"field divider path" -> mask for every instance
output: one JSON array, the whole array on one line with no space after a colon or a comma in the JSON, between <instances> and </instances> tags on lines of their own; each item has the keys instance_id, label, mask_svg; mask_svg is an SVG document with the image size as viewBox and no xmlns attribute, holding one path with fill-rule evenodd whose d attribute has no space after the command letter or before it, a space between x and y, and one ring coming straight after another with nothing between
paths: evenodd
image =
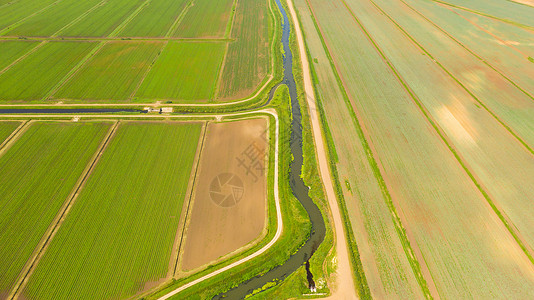
<instances>
[{"instance_id":1,"label":"field divider path","mask_svg":"<svg viewBox=\"0 0 534 300\"><path fill-rule=\"evenodd\" d=\"M187 12L192 5L194 1L195 0L190 0L185 6L184 8L177 17L176 19L169 29L166 35L165 36L166 38L170 38L176 30L180 24Z\"/></svg>"},{"instance_id":2,"label":"field divider path","mask_svg":"<svg viewBox=\"0 0 534 300\"><path fill-rule=\"evenodd\" d=\"M21 0L12 0L14 1L10 1L2 5L0 5L0 10L7 6L9 6Z\"/></svg>"},{"instance_id":3,"label":"field divider path","mask_svg":"<svg viewBox=\"0 0 534 300\"><path fill-rule=\"evenodd\" d=\"M111 127L100 146L78 180L71 193L67 198L64 204L37 246L34 252L24 267L15 285L7 298L11 300L19 298L20 294L24 289L35 268L46 251L51 241L61 226L70 210L74 204L81 190L94 169L112 137L114 136L120 122L120 120L114 123Z\"/></svg>"},{"instance_id":4,"label":"field divider path","mask_svg":"<svg viewBox=\"0 0 534 300\"><path fill-rule=\"evenodd\" d=\"M226 64L229 48L229 43L227 43L224 52L225 50L224 54L217 77L215 85L215 89L212 100L216 100L218 97L220 89L220 83L222 79L222 75ZM239 0L234 0L231 10L231 15L227 24L227 25L224 37L227 38L231 38L231 35L233 31L233 27L235 22L235 18L237 7L237 5Z\"/></svg>"},{"instance_id":5,"label":"field divider path","mask_svg":"<svg viewBox=\"0 0 534 300\"><path fill-rule=\"evenodd\" d=\"M477 177L470 169L464 158L459 153L449 140L444 132L438 124L433 118L415 93L409 86L384 53L377 44L373 40L373 44L380 55L385 61L421 112L427 121L434 129L449 150L454 156L462 168L470 178L483 196L494 212L499 218L503 224L523 251L532 264L534 264L534 254L524 239L513 224L506 215L501 212L495 203L491 198L487 190L480 182ZM347 5L347 8L355 19L356 17L351 9ZM365 29L368 37L372 39Z\"/></svg>"},{"instance_id":6,"label":"field divider path","mask_svg":"<svg viewBox=\"0 0 534 300\"><path fill-rule=\"evenodd\" d=\"M29 126L32 121L33 120L25 120L0 144L0 156L2 156L5 152L11 145L13 143L22 135Z\"/></svg>"},{"instance_id":7,"label":"field divider path","mask_svg":"<svg viewBox=\"0 0 534 300\"><path fill-rule=\"evenodd\" d=\"M181 215L182 224L178 229L177 235L175 243L176 249L176 253L175 257L170 258L174 259L172 273L168 275L173 278L176 274L181 260L181 251L183 243L186 230L189 223L189 216L192 210L193 194L195 187L196 183L197 175L204 146L206 135L207 130L208 122L205 122L201 139L200 138L197 154L195 158L194 167L193 179L188 189L188 197L187 206L185 202L183 208L187 208L183 211L183 219Z\"/></svg>"},{"instance_id":8,"label":"field divider path","mask_svg":"<svg viewBox=\"0 0 534 300\"><path fill-rule=\"evenodd\" d=\"M144 2L131 14L119 25L107 36L109 37L115 37L133 20L145 7L149 5L152 0L147 0Z\"/></svg>"},{"instance_id":9,"label":"field divider path","mask_svg":"<svg viewBox=\"0 0 534 300\"><path fill-rule=\"evenodd\" d=\"M31 49L20 57L15 60L7 66L4 69L0 70L0 75L4 73L19 62L23 60L30 55L46 44L49 41L43 41Z\"/></svg>"},{"instance_id":10,"label":"field divider path","mask_svg":"<svg viewBox=\"0 0 534 300\"><path fill-rule=\"evenodd\" d=\"M509 24L525 29L527 29L533 31L534 27L527 25L511 20L503 18L502 18L489 14L465 7L449 3L444 1L438 0L427 0L447 6L463 10L472 13L493 19Z\"/></svg>"},{"instance_id":11,"label":"field divider path","mask_svg":"<svg viewBox=\"0 0 534 300\"><path fill-rule=\"evenodd\" d=\"M177 27L181 22L187 11L191 5L194 0L190 0L189 2L180 13L173 24L169 29L165 35L166 41L162 48L154 58L150 65L147 69L143 75L141 79L133 91L128 99L131 101L135 96L148 75L157 61L161 55L165 50L169 43L169 39L174 31L175 31Z\"/></svg>"},{"instance_id":12,"label":"field divider path","mask_svg":"<svg viewBox=\"0 0 534 300\"><path fill-rule=\"evenodd\" d=\"M229 38L232 32L234 23L235 22L235 18L237 7L238 1L240 0L234 0L231 9L231 14L228 22L226 27L224 36L225 38Z\"/></svg>"},{"instance_id":13,"label":"field divider path","mask_svg":"<svg viewBox=\"0 0 534 300\"><path fill-rule=\"evenodd\" d=\"M58 30L57 32L50 36L52 37L56 37L64 30L69 28L86 17L88 15L95 10L100 7L107 3L110 0L102 0L102 1L98 3L94 6L93 7L88 9L87 11L83 13L79 16L67 24L63 27Z\"/></svg>"},{"instance_id":14,"label":"field divider path","mask_svg":"<svg viewBox=\"0 0 534 300\"><path fill-rule=\"evenodd\" d=\"M37 15L51 7L62 1L63 0L58 0L37 11L10 25L0 30L0 35L2 35L15 28L23 23L28 19L36 15Z\"/></svg>"},{"instance_id":15,"label":"field divider path","mask_svg":"<svg viewBox=\"0 0 534 300\"><path fill-rule=\"evenodd\" d=\"M346 93L347 85L339 71L338 63L331 54L331 49L324 37L324 33L316 19L315 11L309 0L307 0L311 13L327 55L331 61L331 65L341 90L348 101L345 103L353 116L353 121L360 132L358 132L362 144L367 153L367 159L371 167L383 194L398 236L403 246L404 252L421 289L428 299L439 298L436 287L425 260L416 242L410 238L412 236L410 228L403 225L406 221L405 216L397 211L398 202L396 203L389 190L386 180L382 174L385 172L383 167L376 159L377 155L376 150L373 145L369 142L370 138L364 124L358 121L362 119L359 111L355 109L354 102L355 100ZM364 31L370 43L374 43L370 36ZM358 20L355 20L359 25Z\"/></svg>"},{"instance_id":16,"label":"field divider path","mask_svg":"<svg viewBox=\"0 0 534 300\"><path fill-rule=\"evenodd\" d=\"M508 81L522 92L527 96L533 100L534 100L534 96L527 91L522 88L497 68L492 65L486 60L479 55L468 47L455 38L445 30L441 27L428 18L423 14L403 0L398 0L419 15L459 45L485 64L496 72ZM447 7L449 9L460 17L463 18L474 26L490 35L500 42L506 45L515 50L525 57L525 59L528 59L528 55L512 45L506 41L502 39L481 27L477 24L454 11L451 8Z\"/></svg>"},{"instance_id":17,"label":"field divider path","mask_svg":"<svg viewBox=\"0 0 534 300\"><path fill-rule=\"evenodd\" d=\"M42 99L43 101L50 100L54 94L58 92L80 69L91 59L109 42L103 41L97 45L83 58L50 90Z\"/></svg>"}]
</instances>

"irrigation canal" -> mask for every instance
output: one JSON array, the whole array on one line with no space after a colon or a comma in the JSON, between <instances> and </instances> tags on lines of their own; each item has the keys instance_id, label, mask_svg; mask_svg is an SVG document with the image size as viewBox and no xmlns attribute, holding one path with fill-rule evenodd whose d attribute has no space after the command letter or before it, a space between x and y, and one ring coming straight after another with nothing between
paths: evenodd
<instances>
[{"instance_id":1,"label":"irrigation canal","mask_svg":"<svg viewBox=\"0 0 534 300\"><path fill-rule=\"evenodd\" d=\"M283 264L272 269L263 275L251 279L242 283L225 293L215 296L214 299L242 299L255 290L261 288L269 282L283 280L302 266L305 265L307 272L308 283L310 287L314 286L313 277L309 269L309 259L317 249L324 239L326 230L322 214L318 207L308 195L309 189L304 183L301 177L301 172L303 164L302 133L302 118L299 102L297 96L296 84L293 72L293 59L290 44L290 32L291 28L287 13L279 0L275 1L283 17L282 30L282 42L285 54L283 58L284 73L283 84L288 85L291 101L291 107L293 119L291 125L291 141L290 139L291 150L294 159L291 165L290 174L290 186L294 195L300 202L308 214L312 225L310 235L304 245Z\"/></svg>"}]
</instances>

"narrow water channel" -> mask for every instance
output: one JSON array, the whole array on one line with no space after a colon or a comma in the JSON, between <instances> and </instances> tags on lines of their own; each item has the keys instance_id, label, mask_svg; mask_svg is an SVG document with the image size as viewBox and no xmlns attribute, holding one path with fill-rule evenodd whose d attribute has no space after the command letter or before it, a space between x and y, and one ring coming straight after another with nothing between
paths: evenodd
<instances>
[{"instance_id":1,"label":"narrow water channel","mask_svg":"<svg viewBox=\"0 0 534 300\"><path fill-rule=\"evenodd\" d=\"M308 262L310 258L317 249L324 239L326 230L322 214L317 206L308 195L309 188L304 183L301 177L301 172L303 164L302 133L302 118L299 102L297 96L296 82L293 73L293 58L290 46L290 32L291 28L287 14L280 0L275 1L283 17L282 32L282 42L285 54L283 58L284 73L283 84L288 85L291 101L291 108L293 117L291 125L291 139L290 141L291 149L294 159L291 165L290 176L290 186L293 194L300 202L308 214L312 225L310 236L303 246L283 264L274 268L261 276L255 277L241 284L225 293L215 296L214 299L242 299L256 289L263 287L265 284L274 280L283 280L302 266L305 265L307 270L307 276L309 285L314 285L313 276L310 271Z\"/></svg>"}]
</instances>

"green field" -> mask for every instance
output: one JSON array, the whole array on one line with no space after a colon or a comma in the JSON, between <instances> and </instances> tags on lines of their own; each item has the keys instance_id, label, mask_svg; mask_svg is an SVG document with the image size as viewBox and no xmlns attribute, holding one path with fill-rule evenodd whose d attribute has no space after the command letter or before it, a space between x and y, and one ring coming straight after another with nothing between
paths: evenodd
<instances>
[{"instance_id":1,"label":"green field","mask_svg":"<svg viewBox=\"0 0 534 300\"><path fill-rule=\"evenodd\" d=\"M1 123L0 121L0 146L5 140L5 139L9 137L13 132L21 123L19 122L2 121Z\"/></svg>"},{"instance_id":2,"label":"green field","mask_svg":"<svg viewBox=\"0 0 534 300\"><path fill-rule=\"evenodd\" d=\"M107 36L112 33L115 29L131 16L146 0L134 0L130 1L122 0L109 0L105 5L101 6L90 13L77 23L63 31L58 35L63 36L73 36L96 37Z\"/></svg>"},{"instance_id":3,"label":"green field","mask_svg":"<svg viewBox=\"0 0 534 300\"><path fill-rule=\"evenodd\" d=\"M1 71L12 63L17 59L21 57L27 53L27 52L38 44L37 42L29 42L7 41L0 41L0 50L1 48L0 57L0 71Z\"/></svg>"},{"instance_id":4,"label":"green field","mask_svg":"<svg viewBox=\"0 0 534 300\"><path fill-rule=\"evenodd\" d=\"M6 294L14 283L39 242L73 189L77 181L101 142L109 127L109 123L69 123L39 122L30 125L27 130L0 158L0 274L0 295Z\"/></svg>"},{"instance_id":5,"label":"green field","mask_svg":"<svg viewBox=\"0 0 534 300\"><path fill-rule=\"evenodd\" d=\"M197 100L205 100L213 98L217 79L224 53L225 44L221 43L200 43L176 42L172 41L167 45L142 84L135 98L146 99L176 99L188 101Z\"/></svg>"},{"instance_id":6,"label":"green field","mask_svg":"<svg viewBox=\"0 0 534 300\"><path fill-rule=\"evenodd\" d=\"M473 115L473 124L477 129L486 126L494 132L497 142L505 130L483 110L476 112L472 107L477 108L461 88L453 84L428 56L417 52L414 44L368 1L340 1L312 0L315 16L336 70L340 75L340 86L346 90L351 106L362 127L363 136L370 146L365 152L375 158L377 166L373 171L391 198L386 204L392 208L392 218L399 218L403 227L399 232L407 237L410 244L401 244L408 258L421 265L425 282L433 295L448 298L524 297L531 294L534 284L531 263L506 226L488 203L487 195L482 193L470 170L459 157L455 149L458 140L451 144L453 129L458 129L454 120L447 115L436 121L434 113L442 106L454 104L454 96L463 95L456 101L464 104L465 117ZM488 133L484 132L479 146L475 136L475 144L484 155L493 155L494 148L489 147ZM375 265L387 264L391 257L377 258ZM494 171L492 166L484 165L477 173ZM518 149L519 142L506 138L512 148ZM349 183L350 191L359 191L360 185ZM344 132L345 139L354 138L357 134ZM442 86L449 92L446 98L441 90ZM379 277L387 286L389 279ZM337 118L333 122L346 122ZM459 120L460 124L465 125L465 120ZM457 138L463 138L460 130ZM468 153L465 147L461 153Z\"/></svg>"},{"instance_id":7,"label":"green field","mask_svg":"<svg viewBox=\"0 0 534 300\"><path fill-rule=\"evenodd\" d=\"M154 59L163 46L163 42L112 42L107 44L89 61L54 96L54 98L102 100L104 99L113 100L128 100L139 84Z\"/></svg>"},{"instance_id":8,"label":"green field","mask_svg":"<svg viewBox=\"0 0 534 300\"><path fill-rule=\"evenodd\" d=\"M170 263L171 253L196 151L201 128L201 124L171 123L127 123L120 125L61 227L38 265L22 295L27 298L70 299L74 298L93 299L128 298L154 283L166 277Z\"/></svg>"},{"instance_id":9,"label":"green field","mask_svg":"<svg viewBox=\"0 0 534 300\"><path fill-rule=\"evenodd\" d=\"M18 1L9 1L7 5L3 6L0 10L0 33L12 25L33 14L44 9L49 7L56 0L44 0L40 1L30 0L22 0Z\"/></svg>"},{"instance_id":10,"label":"green field","mask_svg":"<svg viewBox=\"0 0 534 300\"><path fill-rule=\"evenodd\" d=\"M69 24L78 17L102 1L100 0L79 1L75 0L64 0L41 13L31 17L18 26L11 29L5 32L4 35L11 36L51 36Z\"/></svg>"},{"instance_id":11,"label":"green field","mask_svg":"<svg viewBox=\"0 0 534 300\"><path fill-rule=\"evenodd\" d=\"M188 9L187 13L174 33L174 37L191 38L223 38L229 21L234 0L219 0L215 1L209 0L195 0L192 6Z\"/></svg>"},{"instance_id":12,"label":"green field","mask_svg":"<svg viewBox=\"0 0 534 300\"><path fill-rule=\"evenodd\" d=\"M252 0L248 1L238 1L236 15L231 36L237 40L230 43L227 56L221 77L220 92L218 96L223 99L245 97L253 92L258 87L269 71L270 58L269 29L269 25L271 21L269 10L269 2L262 0Z\"/></svg>"},{"instance_id":13,"label":"green field","mask_svg":"<svg viewBox=\"0 0 534 300\"><path fill-rule=\"evenodd\" d=\"M83 42L70 42L66 43L58 42L48 42L48 43L12 67L4 73L0 75L0 100L41 100L65 75L86 55L95 47L95 43Z\"/></svg>"},{"instance_id":14,"label":"green field","mask_svg":"<svg viewBox=\"0 0 534 300\"><path fill-rule=\"evenodd\" d=\"M153 0L134 18L131 21L119 34L119 36L138 37L161 37L166 36L171 27L177 19L177 18L182 12L189 0L175 0L171 1L167 0Z\"/></svg>"}]
</instances>

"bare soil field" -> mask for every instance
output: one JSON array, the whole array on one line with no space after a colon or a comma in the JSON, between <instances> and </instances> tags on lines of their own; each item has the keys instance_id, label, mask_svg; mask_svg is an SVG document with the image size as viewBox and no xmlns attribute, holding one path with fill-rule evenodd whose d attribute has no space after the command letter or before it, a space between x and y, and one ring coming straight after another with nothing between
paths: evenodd
<instances>
[{"instance_id":1,"label":"bare soil field","mask_svg":"<svg viewBox=\"0 0 534 300\"><path fill-rule=\"evenodd\" d=\"M241 248L255 240L261 235L266 223L267 204L266 199L266 154L268 150L268 142L264 136L267 128L267 121L262 118L224 123L208 123L204 146L201 154L199 169L193 190L190 216L186 223L186 232L183 251L179 263L182 271L193 270Z\"/></svg>"}]
</instances>

